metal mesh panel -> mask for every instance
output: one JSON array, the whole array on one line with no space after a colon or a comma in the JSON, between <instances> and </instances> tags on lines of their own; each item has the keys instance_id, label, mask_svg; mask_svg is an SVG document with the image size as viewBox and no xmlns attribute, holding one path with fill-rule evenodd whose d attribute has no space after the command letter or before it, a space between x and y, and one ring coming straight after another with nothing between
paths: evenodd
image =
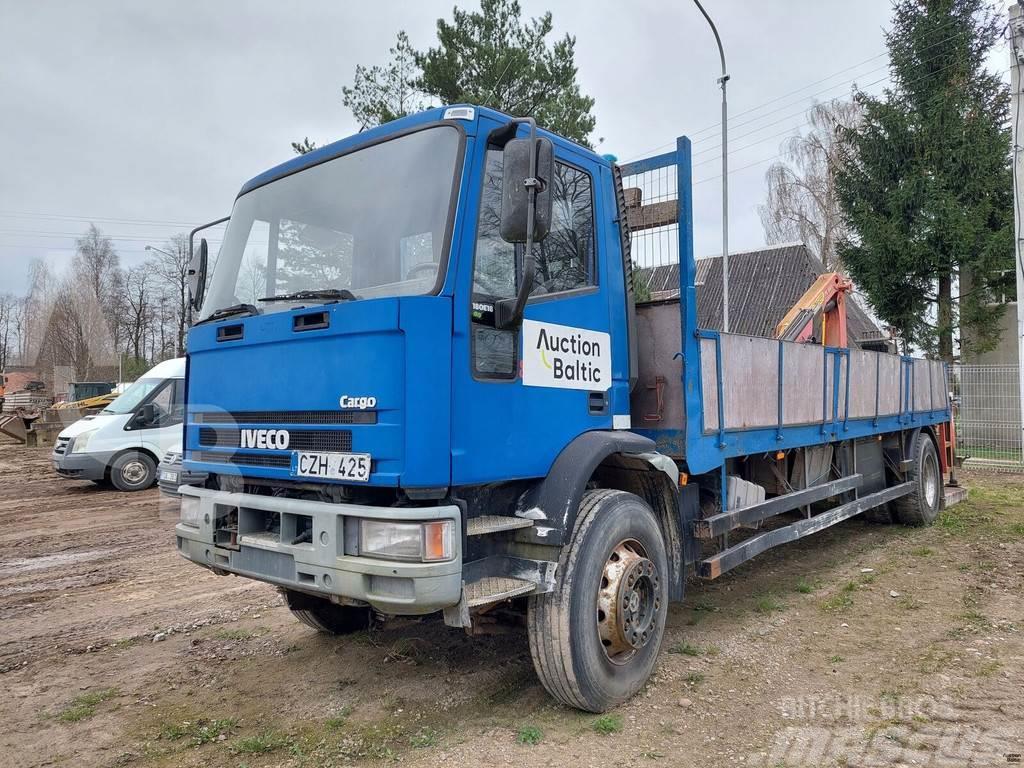
<instances>
[{"instance_id":1,"label":"metal mesh panel","mask_svg":"<svg viewBox=\"0 0 1024 768\"><path fill-rule=\"evenodd\" d=\"M678 222L641 229L635 227L631 229L631 251L634 264L640 268L661 266L679 263ZM639 205L650 206L659 203L675 203L678 199L678 190L677 167L673 165L638 174L623 176L623 186L625 190L639 190ZM627 201L636 202L635 198L636 192L627 192ZM678 284L673 287L678 289Z\"/></svg>"},{"instance_id":2,"label":"metal mesh panel","mask_svg":"<svg viewBox=\"0 0 1024 768\"><path fill-rule=\"evenodd\" d=\"M967 465L1024 471L1024 455L1022 451L1022 440L1018 368L1012 365L961 365L952 367L950 388L958 405L956 412L958 454L969 457Z\"/></svg>"}]
</instances>

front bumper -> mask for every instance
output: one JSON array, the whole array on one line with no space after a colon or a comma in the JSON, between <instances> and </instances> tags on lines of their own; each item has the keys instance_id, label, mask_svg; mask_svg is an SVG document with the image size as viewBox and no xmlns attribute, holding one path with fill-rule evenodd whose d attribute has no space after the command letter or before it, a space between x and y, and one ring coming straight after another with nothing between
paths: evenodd
<instances>
[{"instance_id":1,"label":"front bumper","mask_svg":"<svg viewBox=\"0 0 1024 768\"><path fill-rule=\"evenodd\" d=\"M459 603L462 589L461 512L455 505L410 508L376 507L227 492L185 486L180 489L182 497L193 497L199 502L199 528L178 522L175 529L178 551L187 559L216 571L232 573L327 598L345 598L363 601L387 614L417 615L435 612ZM345 518L366 518L395 521L452 520L454 559L440 563L405 562L345 554ZM265 519L266 512L280 515L279 531L291 528L299 517L312 519L311 542L291 544L288 537L259 530L247 531L248 521ZM238 509L239 527L234 545L217 545L216 518Z\"/></svg>"},{"instance_id":2,"label":"front bumper","mask_svg":"<svg viewBox=\"0 0 1024 768\"><path fill-rule=\"evenodd\" d=\"M113 456L113 452L101 453L59 453L53 452L51 456L53 468L60 476L68 479L101 480L105 478L107 469Z\"/></svg>"}]
</instances>

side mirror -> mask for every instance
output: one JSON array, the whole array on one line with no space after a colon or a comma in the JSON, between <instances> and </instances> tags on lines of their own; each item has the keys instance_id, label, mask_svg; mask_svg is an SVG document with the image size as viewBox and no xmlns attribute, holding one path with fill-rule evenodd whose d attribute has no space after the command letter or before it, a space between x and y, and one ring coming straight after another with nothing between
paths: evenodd
<instances>
[{"instance_id":1,"label":"side mirror","mask_svg":"<svg viewBox=\"0 0 1024 768\"><path fill-rule=\"evenodd\" d=\"M191 305L195 311L200 311L205 294L208 259L208 244L204 237L200 242L198 253L194 255L189 266L187 274Z\"/></svg>"},{"instance_id":2,"label":"side mirror","mask_svg":"<svg viewBox=\"0 0 1024 768\"><path fill-rule=\"evenodd\" d=\"M553 200L551 190L554 166L552 142L546 138L533 139L510 139L503 149L503 171L500 233L505 242L524 243L529 239L529 213L532 205L534 213L532 238L533 242L541 242L550 230ZM536 186L530 185L531 178L540 181ZM535 200L531 201L531 190L535 190ZM531 146L536 149L531 153Z\"/></svg>"},{"instance_id":3,"label":"side mirror","mask_svg":"<svg viewBox=\"0 0 1024 768\"><path fill-rule=\"evenodd\" d=\"M135 417L135 423L141 427L146 427L154 425L158 418L158 413L154 403L148 403L141 406L138 410Z\"/></svg>"}]
</instances>

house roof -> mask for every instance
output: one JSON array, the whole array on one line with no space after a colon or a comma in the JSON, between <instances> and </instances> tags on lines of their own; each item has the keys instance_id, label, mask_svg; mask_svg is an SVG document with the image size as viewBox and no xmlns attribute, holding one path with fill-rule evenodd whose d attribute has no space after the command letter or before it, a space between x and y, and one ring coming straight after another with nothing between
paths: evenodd
<instances>
[{"instance_id":1,"label":"house roof","mask_svg":"<svg viewBox=\"0 0 1024 768\"><path fill-rule=\"evenodd\" d=\"M776 326L817 277L825 271L823 264L803 245L798 243L775 246L755 251L729 254L730 329L733 333L774 338ZM696 263L698 318L700 327L720 330L722 326L722 256L699 258ZM639 277L645 281L653 300L677 298L679 293L679 264L637 269ZM847 301L848 334L852 342L880 341L887 338L855 301Z\"/></svg>"}]
</instances>

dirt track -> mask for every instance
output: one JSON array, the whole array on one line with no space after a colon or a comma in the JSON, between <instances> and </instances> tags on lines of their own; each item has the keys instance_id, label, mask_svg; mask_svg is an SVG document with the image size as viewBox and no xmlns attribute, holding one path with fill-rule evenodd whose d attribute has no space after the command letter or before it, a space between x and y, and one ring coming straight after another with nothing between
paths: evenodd
<instances>
[{"instance_id":1,"label":"dirt track","mask_svg":"<svg viewBox=\"0 0 1024 768\"><path fill-rule=\"evenodd\" d=\"M411 764L800 766L1007 765L1007 754L1024 753L1024 479L997 475L968 477L973 500L951 510L930 530L873 527L856 519L808 541L774 551L711 584L690 584L685 604L673 608L659 669L646 691L604 721L554 705L538 686L521 633L473 640L436 622L394 622L383 630L339 639L321 637L292 619L272 588L238 579L217 577L178 558L172 542L173 511L161 512L158 492L130 495L57 479L48 466L48 452L0 443L0 682L0 762L5 766L75 765L314 766L399 760Z\"/></svg>"}]
</instances>

